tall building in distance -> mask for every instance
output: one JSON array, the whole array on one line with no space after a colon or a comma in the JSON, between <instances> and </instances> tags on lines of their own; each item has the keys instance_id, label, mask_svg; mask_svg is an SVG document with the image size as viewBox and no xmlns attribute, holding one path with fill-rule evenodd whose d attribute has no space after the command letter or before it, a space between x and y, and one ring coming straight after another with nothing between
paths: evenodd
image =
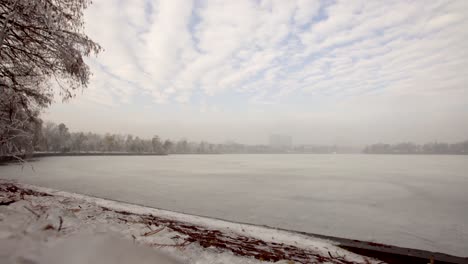
<instances>
[{"instance_id":1,"label":"tall building in distance","mask_svg":"<svg viewBox=\"0 0 468 264\"><path fill-rule=\"evenodd\" d=\"M271 134L269 138L269 144L271 148L278 149L288 149L292 147L292 137L288 135L276 134Z\"/></svg>"}]
</instances>

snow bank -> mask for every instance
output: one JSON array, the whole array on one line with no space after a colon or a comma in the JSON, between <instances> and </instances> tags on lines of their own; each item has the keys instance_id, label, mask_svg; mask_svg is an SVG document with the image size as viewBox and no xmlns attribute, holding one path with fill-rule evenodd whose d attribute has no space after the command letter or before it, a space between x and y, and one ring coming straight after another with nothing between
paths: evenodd
<instances>
[{"instance_id":1,"label":"snow bank","mask_svg":"<svg viewBox=\"0 0 468 264\"><path fill-rule=\"evenodd\" d=\"M18 183L0 181L0 263L172 263L344 263L383 263L379 261L349 252L334 245L329 241L270 228L241 224L172 212L97 198Z\"/></svg>"}]
</instances>

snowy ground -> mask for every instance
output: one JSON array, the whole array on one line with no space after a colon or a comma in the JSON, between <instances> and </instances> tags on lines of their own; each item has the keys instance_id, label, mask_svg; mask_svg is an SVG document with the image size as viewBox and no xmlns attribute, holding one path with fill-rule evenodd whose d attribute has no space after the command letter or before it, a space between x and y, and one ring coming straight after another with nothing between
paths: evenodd
<instances>
[{"instance_id":1,"label":"snowy ground","mask_svg":"<svg viewBox=\"0 0 468 264\"><path fill-rule=\"evenodd\" d=\"M43 188L0 180L0 263L161 263L333 263L382 263L382 262L355 254L335 246L332 242L268 228L235 223L177 213Z\"/></svg>"}]
</instances>

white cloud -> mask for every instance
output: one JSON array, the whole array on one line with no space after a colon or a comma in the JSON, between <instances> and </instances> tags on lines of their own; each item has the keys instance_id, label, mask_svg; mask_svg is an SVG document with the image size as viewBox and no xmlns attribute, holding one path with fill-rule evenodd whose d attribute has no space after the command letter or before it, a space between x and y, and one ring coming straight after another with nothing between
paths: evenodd
<instances>
[{"instance_id":1,"label":"white cloud","mask_svg":"<svg viewBox=\"0 0 468 264\"><path fill-rule=\"evenodd\" d=\"M438 96L446 98L446 109L454 102L468 102L459 96L467 93L468 54L465 50L468 43L468 1L317 1L313 0L279 1L211 1L95 0L86 12L86 32L106 49L98 58L89 60L94 74L89 87L79 100L97 102L107 105L129 105L135 107L140 104L198 104L203 100L203 112L221 107L221 101L230 101L233 92L241 96L235 104L240 108L248 104L261 108L274 104L292 113L297 110L297 100L302 104L324 97L331 104L347 98L349 104L355 103L354 98L359 98L360 105L353 105L358 110L363 103L376 110L383 105L372 105L371 100L399 102L401 97L418 98L429 104ZM324 109L300 108L305 114L334 107L323 103ZM218 104L209 98L223 98Z\"/></svg>"},{"instance_id":2,"label":"white cloud","mask_svg":"<svg viewBox=\"0 0 468 264\"><path fill-rule=\"evenodd\" d=\"M207 96L231 90L248 91L254 90L273 96L277 93L282 95L320 89L327 89L326 93L360 94L373 88L386 88L389 94L406 89L427 90L439 89L440 83L411 88L414 84L420 84L425 73L438 72L440 81L453 77L453 68L458 68L457 73L460 77L466 72L467 55L456 49L467 43L466 25L468 9L466 4L458 2L436 1L400 1L373 2L369 1L338 1L329 5L316 1L162 1L96 1L87 12L87 30L91 36L101 43L106 50L97 60L111 74L97 74L106 79L115 78L111 89L117 98L127 102L134 93L144 92L160 103L169 101L190 102L193 93L199 91ZM455 86L463 84L455 78L446 83ZM447 60L460 60L449 68ZM92 67L95 72L102 71L100 67ZM102 81L90 84L107 83L113 81Z\"/></svg>"}]
</instances>

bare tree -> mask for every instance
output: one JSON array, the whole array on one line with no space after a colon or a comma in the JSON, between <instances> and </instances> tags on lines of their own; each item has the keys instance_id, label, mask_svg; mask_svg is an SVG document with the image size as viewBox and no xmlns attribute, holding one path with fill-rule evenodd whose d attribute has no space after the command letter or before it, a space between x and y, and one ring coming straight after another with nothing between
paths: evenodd
<instances>
[{"instance_id":1,"label":"bare tree","mask_svg":"<svg viewBox=\"0 0 468 264\"><path fill-rule=\"evenodd\" d=\"M38 122L39 111L51 103L56 87L64 100L73 97L77 89L86 87L89 81L90 71L82 58L91 54L97 54L102 48L83 33L83 10L90 4L90 0L1 0L0 5L0 155L14 155L24 153L27 149L17 142L21 139L26 144L32 141L34 127L33 123Z\"/></svg>"}]
</instances>

